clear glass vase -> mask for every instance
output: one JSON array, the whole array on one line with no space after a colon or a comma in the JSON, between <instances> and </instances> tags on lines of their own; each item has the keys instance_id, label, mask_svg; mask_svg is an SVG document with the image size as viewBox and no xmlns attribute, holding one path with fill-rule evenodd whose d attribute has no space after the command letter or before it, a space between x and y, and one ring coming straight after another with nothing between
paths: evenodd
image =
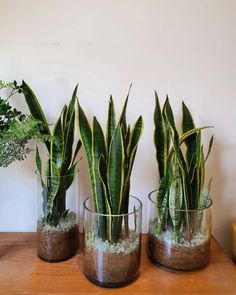
<instances>
[{"instance_id":1,"label":"clear glass vase","mask_svg":"<svg viewBox=\"0 0 236 295\"><path fill-rule=\"evenodd\" d=\"M77 251L79 244L78 211L78 200L76 175L73 182L71 184L71 178L67 176L63 176L59 177L59 183L50 177L45 177L41 178L37 173L36 177L37 181L37 207L38 211L37 228L37 249L39 258L48 262L57 262L66 260L73 256ZM57 186L57 190L53 189Z\"/></svg>"},{"instance_id":2,"label":"clear glass vase","mask_svg":"<svg viewBox=\"0 0 236 295\"><path fill-rule=\"evenodd\" d=\"M84 217L84 273L89 280L98 285L104 287L120 287L128 284L134 281L139 276L141 249L141 235L142 213L142 205L141 201L134 197L130 197L128 214L114 215L109 215L99 214L94 211L93 202L92 198L88 198L84 203L83 209Z\"/></svg>"},{"instance_id":3,"label":"clear glass vase","mask_svg":"<svg viewBox=\"0 0 236 295\"><path fill-rule=\"evenodd\" d=\"M152 262L157 263L169 268L177 270L194 270L203 267L208 264L210 256L211 223L211 212L212 200L209 199L206 207L193 210L184 210L165 208L158 205L157 198L157 189L149 194L148 201L148 217L149 221L148 228L148 242L147 246L148 256ZM178 221L174 225L170 216L175 216Z\"/></svg>"}]
</instances>

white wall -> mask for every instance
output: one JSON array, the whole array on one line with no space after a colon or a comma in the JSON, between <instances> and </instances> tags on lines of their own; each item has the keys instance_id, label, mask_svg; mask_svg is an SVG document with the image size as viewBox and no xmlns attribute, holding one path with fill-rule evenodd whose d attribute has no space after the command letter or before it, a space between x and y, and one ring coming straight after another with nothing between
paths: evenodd
<instances>
[{"instance_id":1,"label":"white wall","mask_svg":"<svg viewBox=\"0 0 236 295\"><path fill-rule=\"evenodd\" d=\"M157 165L155 159L153 143L153 130L154 88L162 98L168 93L176 113L180 117L181 100L184 99L193 112L197 125L214 124L215 144L211 157L208 163L208 177L213 176L213 232L224 248L229 252L230 246L230 224L236 216L236 198L235 194L236 172L236 133L235 129L236 89L235 79L236 75L236 1L230 0L168 0L99 0L65 0L34 1L30 0L0 0L0 78L7 81L24 78L34 89L51 123L56 120L64 102L68 102L74 86L79 81L79 98L89 117L95 114L104 123L110 92L114 95L117 111L121 109L129 84L134 82L128 109L128 117L131 122L142 112L145 122L145 131L138 152L132 180L132 193L142 199L144 206L144 230L146 230L146 208L148 192L157 186ZM36 204L33 154L23 163L17 163L6 169L0 169L0 231L34 231L36 224ZM87 177L86 162L84 157L80 170L80 196L83 200L89 194ZM22 97L15 104L24 111L28 110ZM206 137L211 136L211 131L205 131Z\"/></svg>"}]
</instances>

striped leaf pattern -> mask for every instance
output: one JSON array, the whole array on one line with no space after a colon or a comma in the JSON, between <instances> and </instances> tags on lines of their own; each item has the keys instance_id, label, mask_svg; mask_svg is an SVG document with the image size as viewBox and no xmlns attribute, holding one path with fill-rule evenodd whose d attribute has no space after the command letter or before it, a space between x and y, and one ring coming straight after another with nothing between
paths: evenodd
<instances>
[{"instance_id":1,"label":"striped leaf pattern","mask_svg":"<svg viewBox=\"0 0 236 295\"><path fill-rule=\"evenodd\" d=\"M66 192L69 188L74 180L76 173L76 156L80 149L81 145L80 141L77 142L75 151L73 152L74 139L75 111L76 96L78 85L75 88L68 106L64 106L60 115L55 124L50 132L48 123L38 100L30 87L23 81L22 85L25 98L32 116L36 119L42 122L43 127L40 131L42 135L50 136L50 140L47 138L44 142L49 154L49 158L45 165L45 170L43 173L42 162L37 148L36 151L36 166L38 171L41 176L41 181L43 188L42 196L43 198L44 219L53 226L57 226L62 218L68 214L69 210L66 209Z\"/></svg>"},{"instance_id":2,"label":"striped leaf pattern","mask_svg":"<svg viewBox=\"0 0 236 295\"><path fill-rule=\"evenodd\" d=\"M130 86L120 117L116 123L114 102L112 96L110 96L106 132L106 141L103 132L98 120L94 117L92 130L79 102L78 104L77 121L79 133L82 142L85 149L88 164L94 203L96 212L106 215L98 220L99 229L98 231L99 235L103 240L107 240L114 243L119 239L122 231L122 218L113 216L128 213L130 191L130 178L138 145L143 129L143 120L140 116L132 129L127 125L126 112L131 86ZM127 229L128 220L124 219L125 227Z\"/></svg>"},{"instance_id":3,"label":"striped leaf pattern","mask_svg":"<svg viewBox=\"0 0 236 295\"><path fill-rule=\"evenodd\" d=\"M179 232L181 228L185 228L186 238L189 240L196 229L196 222L199 218L192 219L187 210L197 209L202 205L205 193L204 185L205 179L205 163L211 151L213 143L213 135L210 140L206 157L204 155L203 146L201 142L201 132L207 128L212 128L212 126L196 127L192 115L184 102L182 102L182 134L179 135L176 127L173 112L167 96L167 98L162 109L161 108L157 94L155 92L155 97L156 105L154 113L154 123L155 127L154 136L154 142L156 149L156 156L159 168L160 180L157 192L158 216L157 232L160 233L166 229L163 223L164 218L168 218L166 224L173 229L175 235L175 239L179 240ZM183 152L182 145L186 146L186 153ZM171 139L171 147L169 140L169 135ZM175 209L181 209L185 211L179 211Z\"/></svg>"}]
</instances>

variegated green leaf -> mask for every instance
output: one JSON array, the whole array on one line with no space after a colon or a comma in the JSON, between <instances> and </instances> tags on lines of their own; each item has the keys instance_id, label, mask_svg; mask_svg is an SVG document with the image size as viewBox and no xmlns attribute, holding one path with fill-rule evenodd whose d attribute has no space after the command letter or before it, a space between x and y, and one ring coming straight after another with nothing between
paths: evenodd
<instances>
[{"instance_id":1,"label":"variegated green leaf","mask_svg":"<svg viewBox=\"0 0 236 295\"><path fill-rule=\"evenodd\" d=\"M125 135L127 131L126 113L127 106L130 93L132 85L132 83L129 88L128 93L126 97L126 98L121 114L119 121L120 126L122 127L122 131L123 135Z\"/></svg>"},{"instance_id":2,"label":"variegated green leaf","mask_svg":"<svg viewBox=\"0 0 236 295\"><path fill-rule=\"evenodd\" d=\"M60 116L57 121L53 128L52 133L53 136L57 138L57 142L55 143L52 141L50 144L50 158L52 162L56 164L58 170L59 170L60 172L63 161L63 156L64 142L62 133L61 116Z\"/></svg>"},{"instance_id":3,"label":"variegated green leaf","mask_svg":"<svg viewBox=\"0 0 236 295\"><path fill-rule=\"evenodd\" d=\"M211 152L212 147L214 138L213 134L210 140L207 154L205 158L204 162L206 162Z\"/></svg>"},{"instance_id":4,"label":"variegated green leaf","mask_svg":"<svg viewBox=\"0 0 236 295\"><path fill-rule=\"evenodd\" d=\"M169 194L169 211L172 221L175 233L178 234L178 229L180 222L180 210L182 209L183 201L183 195L182 182L178 164L176 161L174 164L174 173L173 171L174 177L170 187Z\"/></svg>"},{"instance_id":5,"label":"variegated green leaf","mask_svg":"<svg viewBox=\"0 0 236 295\"><path fill-rule=\"evenodd\" d=\"M64 158L63 165L63 172L67 171L69 167L71 164L73 151L74 135L75 114L75 113L74 111L65 129L64 134L64 143L65 141L64 147L65 145L63 157Z\"/></svg>"},{"instance_id":6,"label":"variegated green leaf","mask_svg":"<svg viewBox=\"0 0 236 295\"><path fill-rule=\"evenodd\" d=\"M121 210L123 192L124 176L124 172L123 168L124 164L124 147L121 128L119 124L112 138L110 149L109 151L108 166L108 185L109 193L111 201L111 206L112 214L120 214L120 208ZM112 222L112 241L116 241L117 239L119 219L115 217Z\"/></svg>"},{"instance_id":7,"label":"variegated green leaf","mask_svg":"<svg viewBox=\"0 0 236 295\"><path fill-rule=\"evenodd\" d=\"M33 118L42 122L43 126L40 126L40 130L41 134L47 135L51 135L47 120L37 98L32 90L27 84L24 80L22 83L23 91L23 93L25 97L26 102L29 108L31 114ZM50 142L46 141L45 144L47 147L49 151L50 149Z\"/></svg>"},{"instance_id":8,"label":"variegated green leaf","mask_svg":"<svg viewBox=\"0 0 236 295\"><path fill-rule=\"evenodd\" d=\"M189 131L195 129L195 126L194 121L190 112L184 102L182 102L182 130L183 134L184 134ZM194 133L190 136L189 136L185 139L185 143L187 147L187 153L186 151L187 159L187 164L189 165L190 162L193 157L193 155L195 152L195 148L196 134Z\"/></svg>"},{"instance_id":9,"label":"variegated green leaf","mask_svg":"<svg viewBox=\"0 0 236 295\"><path fill-rule=\"evenodd\" d=\"M105 194L103 185L99 176L99 171L98 173L99 165L99 159L102 154L105 158L106 156L106 148L105 141L102 129L99 123L96 118L97 117L94 117L93 122L92 143L93 168L93 171L95 183L95 196L94 200L95 204L95 207L98 213L103 214L107 214L106 209L105 198Z\"/></svg>"},{"instance_id":10,"label":"variegated green leaf","mask_svg":"<svg viewBox=\"0 0 236 295\"><path fill-rule=\"evenodd\" d=\"M82 144L81 140L77 140L79 141L77 142L73 157L72 163L73 165L75 161L78 153L82 145Z\"/></svg>"},{"instance_id":11,"label":"variegated green leaf","mask_svg":"<svg viewBox=\"0 0 236 295\"><path fill-rule=\"evenodd\" d=\"M128 163L125 163L128 165L128 169L125 176L125 180L124 191L128 185L132 170L136 153L139 141L141 137L143 130L143 120L141 115L136 122L131 132L130 137L129 143L127 149L127 159Z\"/></svg>"},{"instance_id":12,"label":"variegated green leaf","mask_svg":"<svg viewBox=\"0 0 236 295\"><path fill-rule=\"evenodd\" d=\"M166 125L165 122L160 105L158 96L155 90L155 96L156 104L154 114L154 123L155 127L154 136L154 142L156 149L156 157L158 164L160 179L161 179L166 175L167 163L168 146L167 139Z\"/></svg>"},{"instance_id":13,"label":"variegated green leaf","mask_svg":"<svg viewBox=\"0 0 236 295\"><path fill-rule=\"evenodd\" d=\"M122 191L124 180L123 166L124 164L124 151L123 140L121 132L121 128L119 124L115 132L111 142L111 145L109 153L108 166L108 184L112 207L112 214L119 214L120 208L121 208L122 196Z\"/></svg>"},{"instance_id":14,"label":"variegated green leaf","mask_svg":"<svg viewBox=\"0 0 236 295\"><path fill-rule=\"evenodd\" d=\"M203 126L205 127L196 128L192 130L190 130L185 133L179 137L179 146L181 146L187 138L194 134L196 134L200 131L208 128L214 128L211 126ZM169 160L173 155L174 151L174 146L172 146L169 151L167 159L168 162Z\"/></svg>"},{"instance_id":15,"label":"variegated green leaf","mask_svg":"<svg viewBox=\"0 0 236 295\"><path fill-rule=\"evenodd\" d=\"M44 187L44 184L42 172L42 162L39 152L38 147L36 147L36 152L35 159L37 170L39 174L40 179L42 187Z\"/></svg>"},{"instance_id":16,"label":"variegated green leaf","mask_svg":"<svg viewBox=\"0 0 236 295\"><path fill-rule=\"evenodd\" d=\"M91 185L93 197L95 197L95 192L96 194L95 187L95 183L93 171L93 164L92 145L92 132L88 121L83 110L79 104L79 102L77 102L77 110L76 115L77 113L76 120L80 138L85 149L86 154L88 163Z\"/></svg>"},{"instance_id":17,"label":"variegated green leaf","mask_svg":"<svg viewBox=\"0 0 236 295\"><path fill-rule=\"evenodd\" d=\"M71 121L71 118L73 115L75 108L75 106L77 95L78 84L77 84L73 92L72 97L69 104L67 114L67 123L70 119Z\"/></svg>"},{"instance_id":18,"label":"variegated green leaf","mask_svg":"<svg viewBox=\"0 0 236 295\"><path fill-rule=\"evenodd\" d=\"M66 177L65 175L66 179L66 189L67 191L72 184L75 178L77 172L76 169L77 163L74 163L69 169L67 172Z\"/></svg>"},{"instance_id":19,"label":"variegated green leaf","mask_svg":"<svg viewBox=\"0 0 236 295\"><path fill-rule=\"evenodd\" d=\"M106 141L107 145L107 149L109 149L110 143L116 128L116 125L115 110L112 96L110 96L109 106L108 113L107 126Z\"/></svg>"},{"instance_id":20,"label":"variegated green leaf","mask_svg":"<svg viewBox=\"0 0 236 295\"><path fill-rule=\"evenodd\" d=\"M67 121L67 105L64 105L62 112L62 124L63 134L64 132L67 124L66 119Z\"/></svg>"},{"instance_id":21,"label":"variegated green leaf","mask_svg":"<svg viewBox=\"0 0 236 295\"><path fill-rule=\"evenodd\" d=\"M108 193L108 189L106 175L106 164L104 156L101 153L98 164L98 174L103 187L104 195L104 199L106 208L106 212L107 216L104 216L102 217L103 219L102 223L106 226L106 234L103 233L102 236L107 238L110 242L112 238L112 232L111 234L112 228L112 219L110 215L111 215L111 205L109 199Z\"/></svg>"},{"instance_id":22,"label":"variegated green leaf","mask_svg":"<svg viewBox=\"0 0 236 295\"><path fill-rule=\"evenodd\" d=\"M60 183L60 177L59 172L56 165L53 161L50 161L50 177L48 180L50 185L48 186L48 190L47 209L47 213L49 214L53 213L52 212L54 201L58 191Z\"/></svg>"},{"instance_id":23,"label":"variegated green leaf","mask_svg":"<svg viewBox=\"0 0 236 295\"><path fill-rule=\"evenodd\" d=\"M137 146L143 131L143 120L141 115L136 122L131 132L130 137L129 143L127 149L128 153L127 151L128 156L130 156L132 152Z\"/></svg>"},{"instance_id":24,"label":"variegated green leaf","mask_svg":"<svg viewBox=\"0 0 236 295\"><path fill-rule=\"evenodd\" d=\"M179 146L179 138L178 133L176 129L175 124L173 113L170 105L168 101L165 108L165 115L167 119L170 128L174 151L175 151L176 158L180 171L181 178L183 191L183 205L184 209L188 209L189 207L189 200L191 200L192 196L190 181L187 167L181 150ZM187 212L187 210L185 216L186 221L186 225L188 229L187 231L188 239L190 235L189 224L189 216Z\"/></svg>"}]
</instances>

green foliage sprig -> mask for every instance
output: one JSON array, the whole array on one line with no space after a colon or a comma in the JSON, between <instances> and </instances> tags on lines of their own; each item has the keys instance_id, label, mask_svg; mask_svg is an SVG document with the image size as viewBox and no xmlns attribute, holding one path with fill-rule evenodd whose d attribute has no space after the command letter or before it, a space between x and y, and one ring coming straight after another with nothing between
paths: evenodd
<instances>
[{"instance_id":1,"label":"green foliage sprig","mask_svg":"<svg viewBox=\"0 0 236 295\"><path fill-rule=\"evenodd\" d=\"M143 130L143 120L141 116L137 120L132 129L126 122L126 111L129 95L129 91L121 114L118 122L116 121L115 110L112 95L110 97L106 133L106 138L103 132L102 128L95 116L93 119L93 124L91 128L81 105L78 102L78 126L80 137L86 152L89 170L95 212L107 215L103 216L98 215L99 231L99 235L103 240L107 240L113 243L117 241L120 236L122 229L122 218L118 217L110 216L128 213L130 186L130 179L139 140ZM125 217L125 231L128 236L128 219Z\"/></svg>"},{"instance_id":2,"label":"green foliage sprig","mask_svg":"<svg viewBox=\"0 0 236 295\"><path fill-rule=\"evenodd\" d=\"M31 150L27 145L28 141L33 138L37 137L39 130L39 126L35 119L34 120L31 116L27 116L23 114L15 108L13 108L9 102L9 99L17 93L21 93L22 91L20 86L18 86L16 81L8 83L6 83L0 80L0 90L5 89L8 91L10 90L10 94L5 98L0 98L0 167L6 167L16 160L24 160L28 154Z\"/></svg>"},{"instance_id":3,"label":"green foliage sprig","mask_svg":"<svg viewBox=\"0 0 236 295\"><path fill-rule=\"evenodd\" d=\"M154 134L154 141L156 149L156 156L159 169L160 181L157 193L158 215L158 221L157 232L159 233L166 229L164 223L168 225L174 231L176 240L179 239L179 230L184 227L186 230L187 239L189 239L196 229L196 224L200 217L198 216L192 220L187 211L206 207L209 202L210 195L208 190L210 186L204 189L205 175L205 164L211 151L213 140L213 135L210 140L207 155L204 156L203 146L201 142L201 131L212 126L196 128L191 113L183 101L182 106L182 132L180 136L176 128L172 109L170 105L168 97L167 97L162 110L157 95L155 92L156 104L154 118L155 129ZM187 148L185 156L181 148L182 143Z\"/></svg>"},{"instance_id":4,"label":"green foliage sprig","mask_svg":"<svg viewBox=\"0 0 236 295\"><path fill-rule=\"evenodd\" d=\"M81 141L77 141L75 150L73 147L74 142L75 112L75 105L77 89L77 85L74 91L71 99L68 105L64 105L63 109L51 132L47 120L38 100L30 87L23 81L22 86L22 90L32 116L43 125L40 129L41 135L45 138L44 142L49 156L44 170L38 148L36 150L36 166L40 177L43 190L42 191L43 203L44 221L55 227L60 223L61 218L65 218L69 211L66 207L66 193L75 178L77 165L76 158L81 146ZM50 140L52 138L55 140Z\"/></svg>"}]
</instances>

